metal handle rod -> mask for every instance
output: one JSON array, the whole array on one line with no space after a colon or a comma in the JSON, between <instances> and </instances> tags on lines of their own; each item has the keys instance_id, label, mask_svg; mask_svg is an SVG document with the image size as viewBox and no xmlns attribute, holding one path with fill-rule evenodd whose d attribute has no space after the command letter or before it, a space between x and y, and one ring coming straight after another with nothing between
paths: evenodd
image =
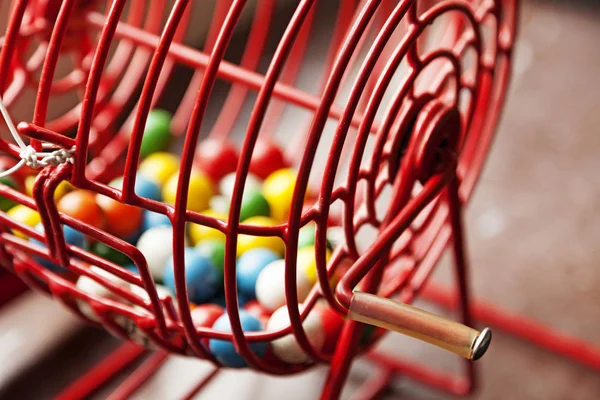
<instances>
[{"instance_id":1,"label":"metal handle rod","mask_svg":"<svg viewBox=\"0 0 600 400\"><path fill-rule=\"evenodd\" d=\"M353 320L404 334L442 348L468 359L475 360L481 358L489 346L492 334L490 329L486 328L480 332L472 328L409 305L363 292L354 292L350 307L349 317Z\"/></svg>"}]
</instances>

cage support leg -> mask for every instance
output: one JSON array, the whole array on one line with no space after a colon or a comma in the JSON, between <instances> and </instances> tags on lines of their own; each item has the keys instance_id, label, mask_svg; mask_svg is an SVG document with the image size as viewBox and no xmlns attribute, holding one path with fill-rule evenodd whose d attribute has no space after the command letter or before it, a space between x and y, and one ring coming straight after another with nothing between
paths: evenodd
<instances>
[{"instance_id":1,"label":"cage support leg","mask_svg":"<svg viewBox=\"0 0 600 400\"><path fill-rule=\"evenodd\" d=\"M473 324L470 307L470 296L468 278L468 262L465 249L466 247L463 222L462 207L459 196L459 182L457 176L448 184L448 196L450 220L452 231L452 248L454 260L454 265L459 296L459 310L461 314L462 323L468 326L473 326ZM466 373L467 377L468 392L472 391L476 384L476 376L474 363L469 360L465 360Z\"/></svg>"},{"instance_id":2,"label":"cage support leg","mask_svg":"<svg viewBox=\"0 0 600 400\"><path fill-rule=\"evenodd\" d=\"M326 380L321 395L321 400L330 400L339 399L344 385L347 379L354 355L354 351L358 346L360 335L362 331L362 324L351 320L347 320L344 325L339 339L339 343L336 348Z\"/></svg>"}]
</instances>

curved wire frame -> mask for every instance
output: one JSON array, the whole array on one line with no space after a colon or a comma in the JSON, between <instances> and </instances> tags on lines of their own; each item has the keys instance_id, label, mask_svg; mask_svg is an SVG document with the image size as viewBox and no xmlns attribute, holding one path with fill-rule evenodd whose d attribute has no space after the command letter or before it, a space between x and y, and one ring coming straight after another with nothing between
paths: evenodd
<instances>
[{"instance_id":1,"label":"curved wire frame","mask_svg":"<svg viewBox=\"0 0 600 400\"><path fill-rule=\"evenodd\" d=\"M315 91L297 89L310 47L317 39L311 37L320 13L332 7L329 1L301 0L284 22L275 0L258 0L252 5L240 0L217 2L202 51L182 43L193 7L202 7L199 2L177 0L169 10L164 1L115 0L102 7L93 2L42 2L15 0L0 54L0 89L9 110L27 89L37 90L32 117L19 119L18 129L39 151L42 142L75 149L74 164L45 168L37 175L32 198L0 184L0 194L40 212L46 237L1 213L0 260L33 287L50 293L83 318L78 305L85 301L96 312L97 322L116 335L127 339L136 331L146 342L174 353L192 355L218 363L201 341L207 337L232 341L250 367L273 374L290 374L307 368L311 365L288 365L274 358L257 358L248 343L273 340L291 332L305 352L316 362L331 362L332 355L311 347L301 322L321 299L340 314L347 315L352 288L411 301L425 284L450 238L447 184L457 179L461 204L470 197L490 143L506 91L515 31L516 0L340 1ZM62 180L113 199L168 216L173 226L173 251L177 292L175 299L159 298L145 259L135 246L57 211L53 193ZM242 332L238 306L235 263L238 234L279 237L285 242L285 284L290 326L277 331ZM133 191L147 115L167 91L175 67L188 70L192 76L175 109L171 130L183 141L176 201L174 206L140 197ZM190 224L201 224L223 232L226 238L224 286L231 333L193 326L183 267L185 228ZM287 222L275 226L259 227L239 223L242 196L256 142L268 138L277 141L299 172ZM202 132L214 140L232 140L242 125L244 130L228 219L222 220L185 209L194 157ZM311 223L316 225L315 253L318 279L300 313L296 293L296 262L299 229ZM139 269L139 275L65 242L61 227L63 223L127 255ZM243 13L250 10L253 19L239 63L225 60ZM311 114L293 136L278 137L285 109L298 106ZM210 127L205 119L217 81L231 83L215 123ZM73 108L52 120L47 119L55 96L74 91L79 98ZM81 291L74 283L77 276L89 276L115 294L103 299ZM340 225L345 237L326 263L326 234L330 225ZM89 268L92 264L132 285L142 288L148 297L137 294ZM33 261L32 256L46 258L66 268L70 274L59 276ZM72 60L73 69L62 78L55 78L57 62L66 57ZM47 244L45 249L11 234L15 230ZM0 139L1 150L18 157L18 147ZM106 182L122 174L123 188L109 187ZM321 148L327 153L323 169L314 164ZM266 41L276 38L276 47L269 57ZM244 106L251 105L249 121L243 122ZM376 330L365 348L384 333ZM284 26L283 34L274 32L277 23ZM367 228L375 235L360 235ZM259 72L265 58L269 65Z\"/></svg>"}]
</instances>

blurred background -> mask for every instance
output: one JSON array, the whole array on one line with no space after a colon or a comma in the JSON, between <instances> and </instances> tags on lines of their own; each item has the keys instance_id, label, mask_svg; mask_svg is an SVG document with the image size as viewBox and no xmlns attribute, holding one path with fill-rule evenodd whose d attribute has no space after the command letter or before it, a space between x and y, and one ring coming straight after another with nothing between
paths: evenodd
<instances>
[{"instance_id":1,"label":"blurred background","mask_svg":"<svg viewBox=\"0 0 600 400\"><path fill-rule=\"evenodd\" d=\"M520 35L515 54L514 74L508 100L488 162L466 215L469 251L473 268L472 285L476 296L532 318L560 330L600 345L600 113L598 95L600 91L600 4L597 0L571 1L523 1ZM83 325L58 305L40 295L26 293L0 309L0 399L51 398L121 343L104 331ZM490 351L481 362L481 386L474 399L600 399L600 373L544 351L496 330ZM248 372L226 372L214 380L198 398L277 399L310 399L319 395L327 368L318 367L304 374L287 378L271 378ZM137 398L179 398L210 368L202 362L171 357L151 381L136 394ZM430 363L453 369L461 367L455 359L442 352L389 334L379 346L412 359L427 358ZM400 378L383 398L443 399L447 397ZM371 373L370 364L359 362L354 368L344 398ZM453 278L444 259L434 278L437 282L446 283ZM103 398L120 382L118 378L95 398Z\"/></svg>"}]
</instances>

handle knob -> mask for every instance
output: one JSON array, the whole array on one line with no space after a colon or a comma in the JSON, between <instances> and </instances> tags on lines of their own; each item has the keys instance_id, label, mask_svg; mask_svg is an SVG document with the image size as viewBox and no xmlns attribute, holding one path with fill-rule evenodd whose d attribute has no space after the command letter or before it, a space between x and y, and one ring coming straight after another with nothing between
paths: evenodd
<instances>
[{"instance_id":1,"label":"handle knob","mask_svg":"<svg viewBox=\"0 0 600 400\"><path fill-rule=\"evenodd\" d=\"M401 333L448 350L467 359L476 360L482 357L491 342L492 333L489 328L485 328L481 332L457 322L446 319L416 307L401 303L374 295L361 292L354 292L350 306L349 317L353 320Z\"/></svg>"}]
</instances>

